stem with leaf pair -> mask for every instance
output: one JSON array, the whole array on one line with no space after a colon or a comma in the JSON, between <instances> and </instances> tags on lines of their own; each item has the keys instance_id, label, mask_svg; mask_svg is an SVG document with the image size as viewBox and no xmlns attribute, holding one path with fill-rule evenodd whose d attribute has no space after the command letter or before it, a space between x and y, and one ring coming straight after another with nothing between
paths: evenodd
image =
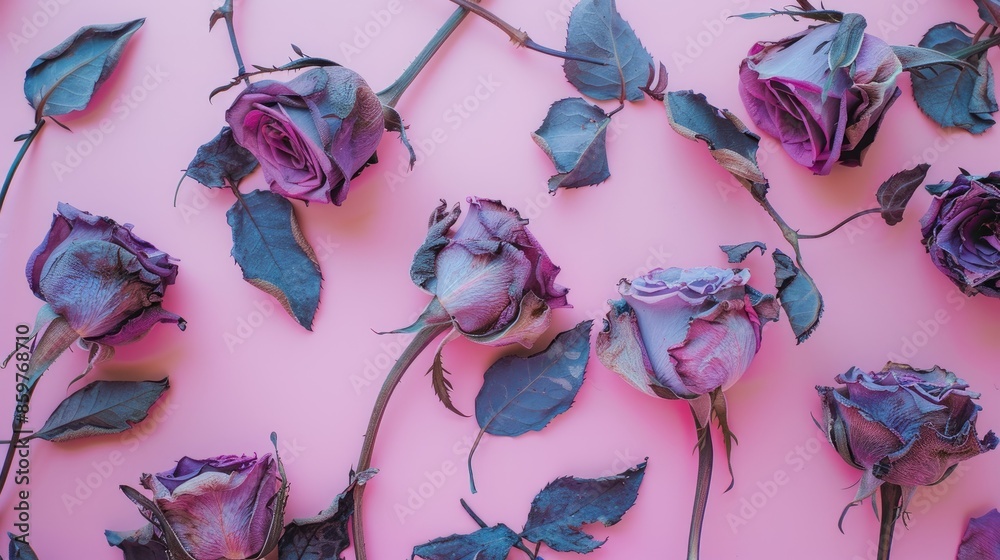
<instances>
[{"instance_id":1,"label":"stem with leaf pair","mask_svg":"<svg viewBox=\"0 0 1000 560\"><path fill-rule=\"evenodd\" d=\"M390 398L405 372L421 352L438 336L451 328L451 323L428 325L419 330L389 372L377 397L369 423L356 469L357 472L364 472L370 468L377 435ZM354 514L352 528L356 560L367 560L363 525L363 496L366 484L357 484L354 489Z\"/></svg>"},{"instance_id":2,"label":"stem with leaf pair","mask_svg":"<svg viewBox=\"0 0 1000 560\"><path fill-rule=\"evenodd\" d=\"M537 543L535 551L530 550L524 543L523 541L519 540L513 547L523 552L528 556L529 560L536 560L541 546L541 542ZM476 514L464 499L460 499L460 504L469 516L482 528L490 527L481 517Z\"/></svg>"}]
</instances>

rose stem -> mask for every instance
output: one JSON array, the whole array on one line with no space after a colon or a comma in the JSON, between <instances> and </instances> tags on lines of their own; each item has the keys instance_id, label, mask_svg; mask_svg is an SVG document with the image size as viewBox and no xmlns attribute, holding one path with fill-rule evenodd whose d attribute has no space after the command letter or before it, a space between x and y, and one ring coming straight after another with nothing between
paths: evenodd
<instances>
[{"instance_id":1,"label":"rose stem","mask_svg":"<svg viewBox=\"0 0 1000 560\"><path fill-rule=\"evenodd\" d=\"M997 45L1000 45L1000 35L992 35L989 39L976 43L958 51L951 53L951 56L960 60L965 59L985 51Z\"/></svg>"},{"instance_id":2,"label":"rose stem","mask_svg":"<svg viewBox=\"0 0 1000 560\"><path fill-rule=\"evenodd\" d=\"M878 213L882 211L881 208L871 208L856 213L824 232L819 234L796 234L799 239L816 239L824 237L833 233L850 222L862 216L874 213Z\"/></svg>"},{"instance_id":3,"label":"rose stem","mask_svg":"<svg viewBox=\"0 0 1000 560\"><path fill-rule=\"evenodd\" d=\"M880 533L877 560L889 560L894 529L898 516L898 512L901 506L902 489L899 485L888 483L883 483L880 488L881 504L881 514Z\"/></svg>"},{"instance_id":4,"label":"rose stem","mask_svg":"<svg viewBox=\"0 0 1000 560\"><path fill-rule=\"evenodd\" d=\"M242 76L246 73L245 66L238 44L234 26L234 15L233 0L225 0L224 4L215 12L221 15L225 20L232 47L238 67L238 75ZM244 77L244 81L249 85L249 78Z\"/></svg>"},{"instance_id":5,"label":"rose stem","mask_svg":"<svg viewBox=\"0 0 1000 560\"><path fill-rule=\"evenodd\" d=\"M703 523L706 510L713 468L713 447L709 424L701 426L696 413L693 407L692 409L698 441L699 459L697 481L690 528L687 560L698 560L700 552L700 541Z\"/></svg>"},{"instance_id":6,"label":"rose stem","mask_svg":"<svg viewBox=\"0 0 1000 560\"><path fill-rule=\"evenodd\" d=\"M405 70L401 76L387 88L379 92L378 96L384 105L391 107L395 107L402 95L435 54L469 13L465 8L461 7L454 12L423 49Z\"/></svg>"},{"instance_id":7,"label":"rose stem","mask_svg":"<svg viewBox=\"0 0 1000 560\"><path fill-rule=\"evenodd\" d=\"M360 473L370 468L376 437L390 398L405 372L420 353L439 335L451 327L450 323L429 325L419 330L389 372L377 397L366 433L363 445L356 469ZM356 560L366 560L363 523L363 496L366 484L357 484L354 489L354 520L352 525Z\"/></svg>"},{"instance_id":8,"label":"rose stem","mask_svg":"<svg viewBox=\"0 0 1000 560\"><path fill-rule=\"evenodd\" d=\"M474 512L464 499L460 499L460 504L470 517L482 528L487 528L488 524ZM514 547L526 553L531 560L535 560L537 556L537 551L534 553L524 545L522 541L519 541Z\"/></svg>"},{"instance_id":9,"label":"rose stem","mask_svg":"<svg viewBox=\"0 0 1000 560\"><path fill-rule=\"evenodd\" d=\"M608 62L581 55L576 55L542 46L534 42L527 33L514 27L488 10L467 0L451 0L452 2L481 17L505 32L516 45L530 49L540 53L566 59L602 65L607 65Z\"/></svg>"},{"instance_id":10,"label":"rose stem","mask_svg":"<svg viewBox=\"0 0 1000 560\"><path fill-rule=\"evenodd\" d=\"M43 119L38 122L25 139L8 172L6 178L0 191L0 209L2 206L15 173L27 151L30 145L40 132L46 121Z\"/></svg>"}]
</instances>

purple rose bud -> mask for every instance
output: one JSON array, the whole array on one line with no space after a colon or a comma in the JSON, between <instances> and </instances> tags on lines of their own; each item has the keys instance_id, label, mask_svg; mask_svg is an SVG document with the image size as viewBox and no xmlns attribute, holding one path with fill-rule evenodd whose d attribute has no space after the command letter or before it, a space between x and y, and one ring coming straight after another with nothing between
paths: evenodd
<instances>
[{"instance_id":1,"label":"purple rose bud","mask_svg":"<svg viewBox=\"0 0 1000 560\"><path fill-rule=\"evenodd\" d=\"M851 66L837 69L831 84L829 64L830 46L840 24L828 22L777 42L759 42L750 51L740 68L739 92L751 119L761 130L780 141L786 152L798 163L821 175L828 174L836 161L851 166L860 166L864 152L873 141L885 112L901 93L895 82L902 71L902 65L890 46L880 39L865 33L858 55Z\"/></svg>"},{"instance_id":2,"label":"purple rose bud","mask_svg":"<svg viewBox=\"0 0 1000 560\"><path fill-rule=\"evenodd\" d=\"M722 269L706 267L689 269L656 269L631 281L623 280L618 287L623 299L612 302L603 330L597 337L597 354L604 365L647 394L675 398L693 399L719 389L725 390L741 377L760 348L762 320L748 293L749 270L741 269Z\"/></svg>"},{"instance_id":3,"label":"purple rose bud","mask_svg":"<svg viewBox=\"0 0 1000 560\"><path fill-rule=\"evenodd\" d=\"M180 317L163 309L161 303L166 287L175 281L178 269L169 256L133 233L131 224L120 225L106 217L97 217L60 202L50 229L41 245L31 254L26 269L28 282L35 295L46 302L55 313L65 318L70 326L84 341L112 346L133 341L143 336L158 322L176 323L183 329L185 324Z\"/></svg>"},{"instance_id":4,"label":"purple rose bud","mask_svg":"<svg viewBox=\"0 0 1000 560\"><path fill-rule=\"evenodd\" d=\"M992 511L980 517L970 519L969 523L959 548L956 560L1000 560L1000 513L995 507Z\"/></svg>"},{"instance_id":5,"label":"purple rose bud","mask_svg":"<svg viewBox=\"0 0 1000 560\"><path fill-rule=\"evenodd\" d=\"M498 201L469 197L469 213L456 231L451 230L461 214L457 204L449 211L443 201L431 217L427 238L416 254L411 269L411 276L416 284L433 295L457 329L474 341L497 346L516 342L529 347L548 326L551 309L567 307L567 289L554 282L560 268L554 265L538 242L526 227L528 223L516 210L507 208Z\"/></svg>"},{"instance_id":6,"label":"purple rose bud","mask_svg":"<svg viewBox=\"0 0 1000 560\"><path fill-rule=\"evenodd\" d=\"M929 187L936 195L921 222L924 243L933 263L967 295L981 293L993 297L1000 297L1000 172L995 172L986 177L959 175L950 185L946 183Z\"/></svg>"},{"instance_id":7,"label":"purple rose bud","mask_svg":"<svg viewBox=\"0 0 1000 560\"><path fill-rule=\"evenodd\" d=\"M154 493L154 503L187 554L196 560L241 559L261 558L268 554L278 542L270 535L275 527L280 527L283 519L275 519L282 482L279 476L277 462L268 454L261 458L242 456L221 456L203 460L184 458L179 461L175 469L153 475L144 474L141 479L142 486Z\"/></svg>"},{"instance_id":8,"label":"purple rose bud","mask_svg":"<svg viewBox=\"0 0 1000 560\"><path fill-rule=\"evenodd\" d=\"M374 154L385 127L380 100L359 74L340 66L309 69L287 83L271 80L253 83L240 94L226 113L226 119L232 129L235 140L258 159L271 190L283 196L311 202L342 204L347 196L351 179L364 168Z\"/></svg>"},{"instance_id":9,"label":"purple rose bud","mask_svg":"<svg viewBox=\"0 0 1000 560\"><path fill-rule=\"evenodd\" d=\"M881 372L866 373L856 367L834 378L842 387L816 387L822 399L827 437L845 461L864 472L855 500L859 501L872 495L883 482L903 487L903 511L917 486L937 484L951 473L959 462L996 448L999 439L991 430L981 441L977 439L976 420L981 407L972 401L980 396L968 390L968 384L953 373L937 367L930 370L919 370L903 364L888 363Z\"/></svg>"}]
</instances>

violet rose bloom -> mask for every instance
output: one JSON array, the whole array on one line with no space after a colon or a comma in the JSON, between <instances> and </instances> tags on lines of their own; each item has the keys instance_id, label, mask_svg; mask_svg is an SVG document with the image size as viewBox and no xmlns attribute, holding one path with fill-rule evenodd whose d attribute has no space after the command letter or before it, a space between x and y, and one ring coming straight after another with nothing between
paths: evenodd
<instances>
[{"instance_id":1,"label":"violet rose bloom","mask_svg":"<svg viewBox=\"0 0 1000 560\"><path fill-rule=\"evenodd\" d=\"M840 24L828 22L777 42L758 42L750 51L740 68L739 92L752 121L764 132L780 141L785 151L798 163L821 175L828 174L836 162L851 166L861 165L864 151L873 142L884 114L901 93L895 82L902 71L902 65L890 46L881 39L865 34L855 61L849 67L837 69L829 89L823 91L829 80L829 55L831 42Z\"/></svg>"},{"instance_id":2,"label":"violet rose bloom","mask_svg":"<svg viewBox=\"0 0 1000 560\"><path fill-rule=\"evenodd\" d=\"M967 295L981 293L993 297L1000 297L1000 172L995 172L986 177L978 177L964 174L960 175L950 184L944 183L927 187L935 196L927 212L921 220L923 242L935 266L949 278Z\"/></svg>"},{"instance_id":3,"label":"violet rose bloom","mask_svg":"<svg viewBox=\"0 0 1000 560\"><path fill-rule=\"evenodd\" d=\"M539 243L527 228L528 220L522 219L516 209L508 209L499 201L470 197L468 214L456 230L452 230L461 213L458 203L449 210L444 200L432 214L426 239L415 255L411 270L413 282L436 298L427 313L444 313L443 320L450 320L458 331L473 341L493 346L517 343L530 347L549 324L551 309L567 307L567 289L554 282L560 268L555 266Z\"/></svg>"},{"instance_id":4,"label":"violet rose bloom","mask_svg":"<svg viewBox=\"0 0 1000 560\"><path fill-rule=\"evenodd\" d=\"M94 343L109 346L131 342L143 336L158 322L177 323L183 330L185 323L181 317L162 308L161 303L166 287L174 283L178 269L167 254L135 235L130 224L121 225L106 217L97 217L60 202L50 229L40 246L32 253L27 264L26 275L32 292L45 302L51 311L64 318L85 344ZM48 313L44 308L40 317Z\"/></svg>"},{"instance_id":5,"label":"violet rose bloom","mask_svg":"<svg viewBox=\"0 0 1000 560\"><path fill-rule=\"evenodd\" d=\"M279 504L283 481L280 477L277 461L268 454L261 458L242 456L221 456L200 460L183 457L174 469L153 475L143 474L141 484L154 494L153 502L184 551L195 560L207 560L264 558L277 544L275 530L281 529L283 504Z\"/></svg>"},{"instance_id":6,"label":"violet rose bloom","mask_svg":"<svg viewBox=\"0 0 1000 560\"><path fill-rule=\"evenodd\" d=\"M958 551L957 560L1000 560L1000 512L996 508L980 517L970 519Z\"/></svg>"},{"instance_id":7,"label":"violet rose bloom","mask_svg":"<svg viewBox=\"0 0 1000 560\"><path fill-rule=\"evenodd\" d=\"M898 484L903 490L903 512L917 487L939 483L952 472L959 462L996 448L998 437L991 430L981 441L977 439L976 420L981 407L973 402L980 394L968 390L968 384L949 371L936 367L928 371L889 362L881 372L867 373L855 367L835 378L843 387L816 387L822 399L827 437L845 461L864 472L855 499L855 503L873 495L882 483Z\"/></svg>"},{"instance_id":8,"label":"violet rose bloom","mask_svg":"<svg viewBox=\"0 0 1000 560\"><path fill-rule=\"evenodd\" d=\"M345 67L310 68L287 83L271 80L252 83L236 99L226 113L226 119L233 132L234 139L258 159L271 190L285 197L311 202L342 204L348 194L351 179L362 170L373 157L385 127L381 102L361 76Z\"/></svg>"},{"instance_id":9,"label":"violet rose bloom","mask_svg":"<svg viewBox=\"0 0 1000 560\"><path fill-rule=\"evenodd\" d=\"M762 323L777 319L778 307L773 297L761 294L747 285L751 275L748 270L706 267L689 269L671 268L654 270L631 281L623 279L618 287L623 299L611 302L604 329L597 337L597 354L602 363L640 391L650 395L691 400L715 391L729 389L744 373L761 346Z\"/></svg>"}]
</instances>

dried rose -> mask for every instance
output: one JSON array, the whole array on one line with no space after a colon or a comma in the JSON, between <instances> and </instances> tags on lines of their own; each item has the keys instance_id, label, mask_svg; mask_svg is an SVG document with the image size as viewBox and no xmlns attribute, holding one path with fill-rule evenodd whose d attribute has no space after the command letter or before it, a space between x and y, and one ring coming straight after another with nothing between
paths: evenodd
<instances>
[{"instance_id":1,"label":"dried rose","mask_svg":"<svg viewBox=\"0 0 1000 560\"><path fill-rule=\"evenodd\" d=\"M527 228L528 221L498 201L469 197L469 213L456 231L451 230L462 212L457 204L449 211L444 200L432 214L426 240L416 253L411 269L411 277L418 286L436 297L432 307L439 306L458 331L476 342L496 346L517 343L530 347L549 324L551 309L567 306L567 289L554 282L559 271Z\"/></svg>"},{"instance_id":2,"label":"dried rose","mask_svg":"<svg viewBox=\"0 0 1000 560\"><path fill-rule=\"evenodd\" d=\"M793 160L818 174L827 175L836 161L851 166L860 165L865 151L874 140L884 114L901 93L895 82L902 71L902 65L890 46L879 38L865 34L854 62L846 67L838 68L830 81L830 49L841 23L826 23L776 42L757 42L740 67L739 92L752 121L767 134L779 140Z\"/></svg>"},{"instance_id":3,"label":"dried rose","mask_svg":"<svg viewBox=\"0 0 1000 560\"><path fill-rule=\"evenodd\" d=\"M994 172L984 178L965 174L960 175L951 183L928 186L936 195L921 222L924 244L934 264L968 295L980 293L993 297L1000 297L1000 172Z\"/></svg>"},{"instance_id":4,"label":"dried rose","mask_svg":"<svg viewBox=\"0 0 1000 560\"><path fill-rule=\"evenodd\" d=\"M145 541L153 540L169 549L172 557L180 560L261 559L276 547L282 526L286 487L279 462L267 454L260 458L254 457L225 455L202 460L183 457L174 469L156 474L143 474L141 484L154 494L151 501L129 487L122 487L126 494L157 521L159 528L152 536L147 535Z\"/></svg>"},{"instance_id":5,"label":"dried rose","mask_svg":"<svg viewBox=\"0 0 1000 560\"><path fill-rule=\"evenodd\" d=\"M94 343L109 346L131 342L145 335L154 324L161 322L176 323L183 329L185 324L181 317L162 308L161 303L166 288L175 281L178 269L167 254L135 235L130 224L121 225L106 217L98 217L79 210L68 204L60 203L47 236L30 257L26 269L27 279L34 294L47 303L52 312L64 318L85 344Z\"/></svg>"},{"instance_id":6,"label":"dried rose","mask_svg":"<svg viewBox=\"0 0 1000 560\"><path fill-rule=\"evenodd\" d=\"M996 508L980 517L970 519L958 551L957 560L1000 560L1000 512Z\"/></svg>"},{"instance_id":7,"label":"dried rose","mask_svg":"<svg viewBox=\"0 0 1000 560\"><path fill-rule=\"evenodd\" d=\"M347 197L351 180L372 159L385 127L381 102L361 76L345 67L312 68L286 83L268 80L253 83L240 94L226 113L226 119L232 129L235 140L258 159L271 190L286 197L312 202L341 204Z\"/></svg>"},{"instance_id":8,"label":"dried rose","mask_svg":"<svg viewBox=\"0 0 1000 560\"><path fill-rule=\"evenodd\" d=\"M968 384L953 373L938 367L928 370L915 369L907 365L889 362L881 372L867 373L855 367L835 378L843 387L817 387L823 403L824 425L828 438L844 460L864 472L854 502L860 501L872 495L884 483L897 485L903 488L902 507L903 511L918 486L935 484L950 475L959 462L996 448L999 440L991 430L981 441L977 439L976 420L981 407L973 401L980 395L968 390Z\"/></svg>"},{"instance_id":9,"label":"dried rose","mask_svg":"<svg viewBox=\"0 0 1000 560\"><path fill-rule=\"evenodd\" d=\"M603 364L644 393L671 398L693 399L719 389L727 389L741 377L760 348L762 322L776 319L777 309L773 298L762 296L747 286L750 276L748 269L688 268L657 269L633 280L622 280L618 287L623 299L612 302L603 330L597 337L597 354Z\"/></svg>"}]
</instances>

